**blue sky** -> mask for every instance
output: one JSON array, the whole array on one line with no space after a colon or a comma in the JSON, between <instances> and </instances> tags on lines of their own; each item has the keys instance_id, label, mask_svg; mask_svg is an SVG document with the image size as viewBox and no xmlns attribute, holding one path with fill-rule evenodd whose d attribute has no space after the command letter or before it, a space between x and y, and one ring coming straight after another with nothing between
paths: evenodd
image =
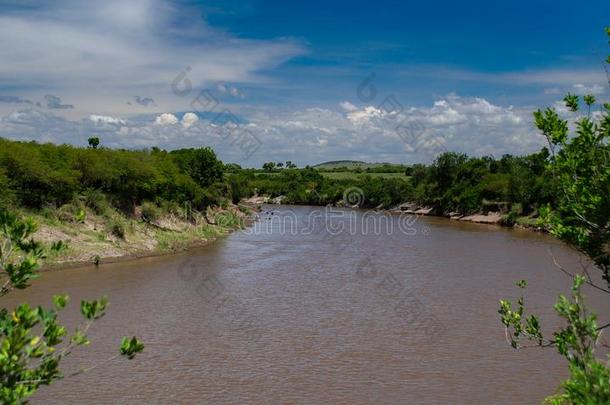
<instances>
[{"instance_id":1,"label":"blue sky","mask_svg":"<svg viewBox=\"0 0 610 405\"><path fill-rule=\"evenodd\" d=\"M451 2L447 1L425 2L391 1L372 3L368 1L344 1L272 2L268 1L238 2L224 2L210 3L205 15L211 24L220 26L241 37L265 39L284 37L301 41L307 45L307 53L292 59L275 71L276 77L289 81L297 78L305 98L317 101L340 98L354 86L354 82L372 71L378 72L379 82L406 101L425 103L442 94L453 92L475 96L488 96L508 101L546 101L544 84L526 83L520 86L507 80L480 80L483 75L550 70L601 70L600 60L608 50L602 28L609 23L610 3L602 1L587 2L586 7L577 7L574 2L540 1L512 1L502 5L494 5L488 1ZM459 71L470 72L473 76L470 80ZM454 75L442 74L450 70Z\"/></svg>"},{"instance_id":2,"label":"blue sky","mask_svg":"<svg viewBox=\"0 0 610 405\"><path fill-rule=\"evenodd\" d=\"M302 165L337 159L403 162L429 161L437 151L427 143L476 155L532 152L543 144L531 125L531 110L539 106L555 105L565 92L594 93L601 99L608 96L608 84L601 62L609 52L603 28L610 24L610 2L590 1L585 5L559 1L466 2L342 1L327 2L231 1L110 0L84 4L75 0L50 1L0 1L0 136L83 145L91 134L99 135L106 146L139 148L157 145L166 148L208 145L214 147L223 159L254 167L267 160L292 160ZM238 121L242 135L219 131L217 115L226 110ZM204 90L215 99L212 108L194 108L193 99ZM190 84L190 92L176 92L170 85L183 71ZM245 152L240 140L244 132L261 147ZM357 91L367 77L376 97L364 97ZM408 137L398 129L400 123L408 123ZM388 111L388 100L395 106Z\"/></svg>"}]
</instances>

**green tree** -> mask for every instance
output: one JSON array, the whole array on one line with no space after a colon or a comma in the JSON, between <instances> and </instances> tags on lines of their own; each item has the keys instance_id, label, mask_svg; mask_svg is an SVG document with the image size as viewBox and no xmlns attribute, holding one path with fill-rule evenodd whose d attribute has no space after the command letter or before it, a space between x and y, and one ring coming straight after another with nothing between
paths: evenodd
<instances>
[{"instance_id":1,"label":"green tree","mask_svg":"<svg viewBox=\"0 0 610 405\"><path fill-rule=\"evenodd\" d=\"M100 143L100 139L97 137L92 137L88 138L88 145L93 149L97 149Z\"/></svg>"},{"instance_id":2,"label":"green tree","mask_svg":"<svg viewBox=\"0 0 610 405\"><path fill-rule=\"evenodd\" d=\"M584 101L587 106L587 115L575 117L575 134L569 136L569 124L553 109L539 110L534 113L536 125L548 141L551 154L550 168L559 189L556 203L542 210L542 220L547 224L551 233L577 249L593 263L601 272L606 285L598 285L584 268L582 276L563 268L559 268L574 279L571 298L560 296L555 306L556 313L565 320L565 326L555 331L549 340L542 335L538 316L524 314L524 297L519 298L514 309L511 301L501 300L499 312L507 333L507 338L514 348L523 347L520 340L527 339L540 346L554 346L567 361L571 377L561 384L559 393L546 399L550 404L610 404L610 368L607 360L602 360L595 355L601 330L610 326L610 324L598 326L596 314L587 308L581 289L583 284L589 284L595 288L610 293L610 118L610 104L604 104L600 116L592 118L591 108L595 102L594 96L585 96ZM568 94L564 100L567 106L574 114L579 111L579 97ZM525 288L526 283L522 280L517 286ZM610 37L610 28L606 32Z\"/></svg>"},{"instance_id":3,"label":"green tree","mask_svg":"<svg viewBox=\"0 0 610 405\"><path fill-rule=\"evenodd\" d=\"M276 165L275 162L267 162L262 165L263 170L267 172L272 172L274 169Z\"/></svg>"},{"instance_id":4,"label":"green tree","mask_svg":"<svg viewBox=\"0 0 610 405\"><path fill-rule=\"evenodd\" d=\"M11 311L5 308L0 309L0 402L7 404L17 404L26 403L28 398L36 392L41 385L48 385L58 379L66 377L60 370L60 362L78 346L89 344L87 332L93 322L104 315L107 304L106 297L92 301L82 301L80 305L83 321L73 334L68 335L66 328L59 323L58 314L69 302L69 297L65 295L54 295L53 300L54 307L49 310L40 306L33 308L25 302ZM35 279L39 261L45 257L45 247L31 238L37 227L31 220L19 220L16 216L5 211L0 211L0 283L0 298L15 289L24 289L28 287L31 280ZM118 353L111 358L122 356L131 359L145 347L137 338L123 337ZM52 245L50 249L56 251L64 247L63 243L59 242ZM67 375L69 377L87 371L80 370Z\"/></svg>"},{"instance_id":5,"label":"green tree","mask_svg":"<svg viewBox=\"0 0 610 405\"><path fill-rule=\"evenodd\" d=\"M184 149L176 150L171 152L176 158L178 165L202 187L208 187L213 184L223 180L224 169L224 165L217 157L214 151L208 147L203 148L189 149Z\"/></svg>"}]
</instances>

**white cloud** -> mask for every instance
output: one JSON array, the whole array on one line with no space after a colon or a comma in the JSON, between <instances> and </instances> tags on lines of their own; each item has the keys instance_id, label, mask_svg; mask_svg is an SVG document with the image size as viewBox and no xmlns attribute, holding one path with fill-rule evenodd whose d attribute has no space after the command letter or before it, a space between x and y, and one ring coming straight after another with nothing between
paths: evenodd
<instances>
[{"instance_id":1,"label":"white cloud","mask_svg":"<svg viewBox=\"0 0 610 405\"><path fill-rule=\"evenodd\" d=\"M227 85L222 83L218 83L215 88L222 94L228 94L234 97L244 99L245 95L241 90L234 86Z\"/></svg>"},{"instance_id":2,"label":"white cloud","mask_svg":"<svg viewBox=\"0 0 610 405\"><path fill-rule=\"evenodd\" d=\"M126 125L126 121L122 119L108 116L98 115L89 115L89 120L95 123L101 124L122 125Z\"/></svg>"},{"instance_id":3,"label":"white cloud","mask_svg":"<svg viewBox=\"0 0 610 405\"><path fill-rule=\"evenodd\" d=\"M473 155L525 154L539 150L544 140L534 128L530 110L498 105L482 98L466 98L451 93L428 106L406 106L400 111L386 111L372 106L344 109L310 108L287 112L254 112L245 117L245 124L233 132L223 133L210 124L209 119L202 119L194 113L185 113L180 121L173 112L155 116L144 116L127 120L110 116L96 116L81 120L69 120L39 109L22 110L0 118L0 136L19 139L42 139L60 143L64 142L85 145L87 137L95 134L101 137L105 146L114 147L139 148L157 146L168 149L198 146L212 146L223 160L242 163L248 166L258 166L268 160L271 153L279 159L292 160L302 165L329 160L346 159L399 162L426 162L434 156L426 150L425 145L440 144L447 150L464 152ZM260 149L246 161L240 145L240 137L244 135L261 142Z\"/></svg>"},{"instance_id":4,"label":"white cloud","mask_svg":"<svg viewBox=\"0 0 610 405\"><path fill-rule=\"evenodd\" d=\"M188 112L190 113L185 113L183 117L182 118L182 123L183 127L187 128L191 126L199 120L198 116L194 113Z\"/></svg>"},{"instance_id":5,"label":"white cloud","mask_svg":"<svg viewBox=\"0 0 610 405\"><path fill-rule=\"evenodd\" d=\"M240 98L244 98L245 96L239 89L235 87L231 87L229 91L230 94L234 97Z\"/></svg>"},{"instance_id":6,"label":"white cloud","mask_svg":"<svg viewBox=\"0 0 610 405\"><path fill-rule=\"evenodd\" d=\"M357 107L353 104L348 101L344 101L340 103L339 102L340 107L344 110L348 112L352 112L357 110Z\"/></svg>"},{"instance_id":7,"label":"white cloud","mask_svg":"<svg viewBox=\"0 0 610 405\"><path fill-rule=\"evenodd\" d=\"M176 124L178 123L178 119L174 114L168 113L164 113L156 117L154 124L157 125L171 125Z\"/></svg>"},{"instance_id":8,"label":"white cloud","mask_svg":"<svg viewBox=\"0 0 610 405\"><path fill-rule=\"evenodd\" d=\"M577 95L589 95L587 94L598 95L602 94L606 91L607 87L606 86L602 86L598 84L587 85L579 83L572 86Z\"/></svg>"},{"instance_id":9,"label":"white cloud","mask_svg":"<svg viewBox=\"0 0 610 405\"><path fill-rule=\"evenodd\" d=\"M551 95L558 95L562 93L560 89L556 87L551 87L553 88L548 88L544 89L544 94Z\"/></svg>"},{"instance_id":10,"label":"white cloud","mask_svg":"<svg viewBox=\"0 0 610 405\"><path fill-rule=\"evenodd\" d=\"M370 123L374 119L383 117L386 113L382 110L372 106L368 106L361 110L353 110L347 113L347 118L353 123L357 125L365 125Z\"/></svg>"},{"instance_id":11,"label":"white cloud","mask_svg":"<svg viewBox=\"0 0 610 405\"><path fill-rule=\"evenodd\" d=\"M65 109L72 105L75 111L63 111L65 115L114 114L125 113L125 100L135 94L146 94L165 110L173 111L188 104L195 94L188 100L174 96L170 88L171 81L187 66L191 67L188 78L194 89L218 81L238 83L260 83L268 80L261 72L272 68L293 57L305 53L302 43L288 39L266 40L251 40L233 36L225 31L208 26L198 13L185 6L179 7L167 0L107 0L100 2L85 2L74 0L59 0L0 15L0 61L0 85L22 86L30 90L24 95L29 99L39 99L58 90L69 104L51 98L51 103ZM244 96L235 86L231 93ZM102 82L104 91L99 91Z\"/></svg>"}]
</instances>

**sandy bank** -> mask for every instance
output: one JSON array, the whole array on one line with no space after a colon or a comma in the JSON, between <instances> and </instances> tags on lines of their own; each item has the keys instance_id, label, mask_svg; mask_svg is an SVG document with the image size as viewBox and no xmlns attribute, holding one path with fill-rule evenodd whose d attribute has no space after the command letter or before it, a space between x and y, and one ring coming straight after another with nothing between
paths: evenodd
<instances>
[{"instance_id":1,"label":"sandy bank","mask_svg":"<svg viewBox=\"0 0 610 405\"><path fill-rule=\"evenodd\" d=\"M84 264L95 264L115 262L168 254L207 244L232 231L248 225L252 222L252 212L257 206L239 205L230 205L224 208L210 208L205 213L196 212L190 213L188 219L172 214L163 215L153 221L146 221L137 215L128 217L117 212L107 213L100 215L87 211L84 220L62 221L37 214L31 215L39 227L33 238L46 244L61 240L67 244L67 248L59 253L51 254L44 262L43 270L80 266Z\"/></svg>"}]
</instances>

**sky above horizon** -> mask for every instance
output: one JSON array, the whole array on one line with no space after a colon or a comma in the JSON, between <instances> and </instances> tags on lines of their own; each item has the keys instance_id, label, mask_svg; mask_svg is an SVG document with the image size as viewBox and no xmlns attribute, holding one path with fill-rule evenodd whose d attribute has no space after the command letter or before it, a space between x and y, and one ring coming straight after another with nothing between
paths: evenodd
<instances>
[{"instance_id":1,"label":"sky above horizon","mask_svg":"<svg viewBox=\"0 0 610 405\"><path fill-rule=\"evenodd\" d=\"M450 150L476 155L522 154L537 151L544 142L533 126L531 112L538 107L559 106L564 93L593 94L608 102L609 86L603 62L609 52L604 27L610 25L610 2L593 0L582 6L562 1L463 2L347 1L324 2L152 0L82 2L75 0L39 1L0 1L0 138L86 145L88 137L99 136L104 146L126 148L168 148L212 146L222 160L258 168L263 162L291 160L301 166L332 160L408 163L429 162L439 151Z\"/></svg>"}]
</instances>

